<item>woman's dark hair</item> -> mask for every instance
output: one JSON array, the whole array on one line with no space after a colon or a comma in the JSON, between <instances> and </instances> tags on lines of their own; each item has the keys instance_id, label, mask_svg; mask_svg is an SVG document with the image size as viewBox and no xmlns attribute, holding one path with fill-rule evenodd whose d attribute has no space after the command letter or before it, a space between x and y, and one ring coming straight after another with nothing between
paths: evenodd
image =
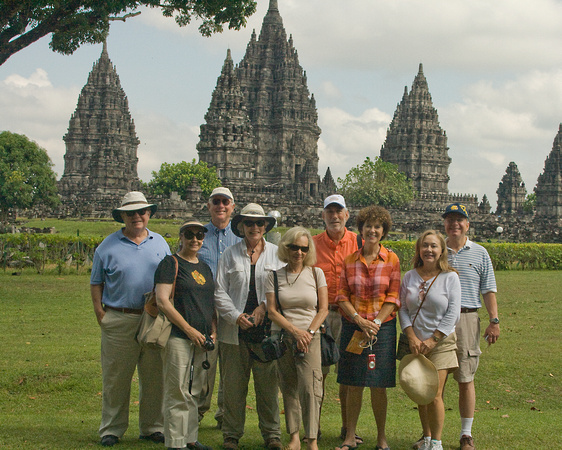
<instances>
[{"instance_id":1,"label":"woman's dark hair","mask_svg":"<svg viewBox=\"0 0 562 450\"><path fill-rule=\"evenodd\" d=\"M386 238L390 229L392 225L391 217L388 211L384 208L380 206L370 206L360 210L356 220L358 229L361 235L362 233L364 224L369 222L370 223L378 222L382 225L383 229L383 236L381 240Z\"/></svg>"}]
</instances>

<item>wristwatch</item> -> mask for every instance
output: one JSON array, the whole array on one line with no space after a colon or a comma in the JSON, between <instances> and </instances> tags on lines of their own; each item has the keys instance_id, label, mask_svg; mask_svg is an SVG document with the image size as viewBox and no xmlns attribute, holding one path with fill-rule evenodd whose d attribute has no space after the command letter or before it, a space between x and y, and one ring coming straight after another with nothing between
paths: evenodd
<instances>
[{"instance_id":1,"label":"wristwatch","mask_svg":"<svg viewBox=\"0 0 562 450\"><path fill-rule=\"evenodd\" d=\"M431 335L433 336L431 336L435 342L439 342L440 340L441 339L437 336L433 334Z\"/></svg>"},{"instance_id":2,"label":"wristwatch","mask_svg":"<svg viewBox=\"0 0 562 450\"><path fill-rule=\"evenodd\" d=\"M376 324L380 326L381 326L382 322L377 318L376 318L372 321Z\"/></svg>"},{"instance_id":3,"label":"wristwatch","mask_svg":"<svg viewBox=\"0 0 562 450\"><path fill-rule=\"evenodd\" d=\"M493 324L499 324L500 322L499 318L495 317L497 318L494 318L490 319L490 323Z\"/></svg>"},{"instance_id":4,"label":"wristwatch","mask_svg":"<svg viewBox=\"0 0 562 450\"><path fill-rule=\"evenodd\" d=\"M316 331L313 330L309 328L308 330L307 328L307 332L311 334L313 337Z\"/></svg>"}]
</instances>

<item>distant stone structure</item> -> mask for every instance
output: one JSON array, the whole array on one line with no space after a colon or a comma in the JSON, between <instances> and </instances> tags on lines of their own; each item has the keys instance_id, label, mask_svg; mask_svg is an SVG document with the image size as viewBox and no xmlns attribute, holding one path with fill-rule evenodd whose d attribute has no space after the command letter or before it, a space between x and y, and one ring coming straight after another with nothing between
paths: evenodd
<instances>
[{"instance_id":1,"label":"distant stone structure","mask_svg":"<svg viewBox=\"0 0 562 450\"><path fill-rule=\"evenodd\" d=\"M63 203L63 214L75 216L84 215L92 216L105 214L118 203L126 192L140 189L140 182L137 172L137 149L140 142L136 135L134 122L129 111L127 96L122 88L115 68L109 58L105 42L100 58L93 66L87 81L80 94L76 109L70 120L68 131L64 138L66 148L64 173L58 184Z\"/></svg>"},{"instance_id":2,"label":"distant stone structure","mask_svg":"<svg viewBox=\"0 0 562 450\"><path fill-rule=\"evenodd\" d=\"M562 236L561 232L562 222L562 124L560 124L558 132L554 140L552 150L545 161L543 173L539 175L534 191L536 195L536 210L534 220L534 224L538 231L544 234L549 234L557 238L557 242L562 242Z\"/></svg>"},{"instance_id":3,"label":"distant stone structure","mask_svg":"<svg viewBox=\"0 0 562 450\"><path fill-rule=\"evenodd\" d=\"M509 214L522 214L525 200L527 195L527 191L517 166L514 162L510 162L496 192L498 197L497 200L497 204L496 215Z\"/></svg>"},{"instance_id":4,"label":"distant stone structure","mask_svg":"<svg viewBox=\"0 0 562 450\"><path fill-rule=\"evenodd\" d=\"M447 204L458 201L466 204L471 212L478 210L477 197L473 195L450 195L448 188L449 177L448 170L451 160L448 154L447 139L446 132L440 127L437 110L433 106L432 99L426 78L423 72L423 66L420 62L418 73L415 77L410 92L406 86L402 99L398 105L388 129L386 138L380 150L380 159L397 165L399 171L403 172L412 182L417 197L407 208L425 211L438 211L443 210Z\"/></svg>"},{"instance_id":5,"label":"distant stone structure","mask_svg":"<svg viewBox=\"0 0 562 450\"><path fill-rule=\"evenodd\" d=\"M306 74L301 67L292 37L287 38L276 0L270 0L268 11L264 19L258 39L254 30L242 61L235 68L229 49L212 97L211 104L205 117L206 123L201 126L200 140L197 146L200 160L217 169L217 174L222 183L236 191L237 204L260 200L267 206L275 207L280 204L316 205L327 195L335 192L336 185L329 170L321 181L318 172L318 152L317 143L321 131L317 123L318 118L314 96L309 93Z\"/></svg>"}]
</instances>

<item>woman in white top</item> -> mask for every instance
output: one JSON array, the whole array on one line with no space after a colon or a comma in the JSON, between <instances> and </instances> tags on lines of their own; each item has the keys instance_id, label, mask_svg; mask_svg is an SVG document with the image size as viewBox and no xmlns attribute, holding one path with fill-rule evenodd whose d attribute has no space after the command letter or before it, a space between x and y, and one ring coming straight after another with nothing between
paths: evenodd
<instances>
[{"instance_id":1,"label":"woman in white top","mask_svg":"<svg viewBox=\"0 0 562 450\"><path fill-rule=\"evenodd\" d=\"M439 389L433 402L426 406L417 405L424 433L424 443L421 449L442 449L441 437L444 421L444 406L442 395L448 372L457 367L455 326L460 317L461 290L458 274L448 264L446 243L443 237L438 231L428 230L417 240L414 261L414 269L406 273L402 282L400 292L401 307L399 313L401 328L408 337L410 349L413 354L423 354L436 366L439 376Z\"/></svg>"},{"instance_id":2,"label":"woman in white top","mask_svg":"<svg viewBox=\"0 0 562 450\"><path fill-rule=\"evenodd\" d=\"M323 395L320 338L318 331L328 314L328 292L324 273L321 269L312 267L316 261L316 253L313 240L308 230L301 227L296 227L287 231L279 243L278 258L288 264L276 272L278 284L278 299L281 311L277 302L274 285L274 274L270 273L266 287L266 296L269 316L272 321L272 332L284 329L284 339L288 349L278 363L281 389L283 396L287 431L290 435L290 442L284 449L300 449L299 429L302 417L308 449L316 450L320 408Z\"/></svg>"}]
</instances>

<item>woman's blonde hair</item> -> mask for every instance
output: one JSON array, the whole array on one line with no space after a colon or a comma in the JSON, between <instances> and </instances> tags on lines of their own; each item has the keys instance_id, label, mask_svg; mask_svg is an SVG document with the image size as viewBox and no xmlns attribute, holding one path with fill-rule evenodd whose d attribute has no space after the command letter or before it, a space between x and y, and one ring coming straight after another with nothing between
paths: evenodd
<instances>
[{"instance_id":1,"label":"woman's blonde hair","mask_svg":"<svg viewBox=\"0 0 562 450\"><path fill-rule=\"evenodd\" d=\"M436 236L438 240L441 247L442 252L437 262L438 267L442 272L446 272L457 271L449 265L448 260L448 252L445 240L443 236L439 231L435 230L427 230L416 240L415 254L412 261L414 268L417 268L423 266L423 261L420 254L421 252L421 246L423 242L426 237L432 235Z\"/></svg>"},{"instance_id":2,"label":"woman's blonde hair","mask_svg":"<svg viewBox=\"0 0 562 450\"><path fill-rule=\"evenodd\" d=\"M316 262L316 252L314 243L312 236L308 230L299 226L290 229L284 234L279 243L278 250L278 257L282 262L289 263L289 251L288 245L293 243L302 236L307 236L309 250L303 259L303 266L313 266Z\"/></svg>"}]
</instances>

